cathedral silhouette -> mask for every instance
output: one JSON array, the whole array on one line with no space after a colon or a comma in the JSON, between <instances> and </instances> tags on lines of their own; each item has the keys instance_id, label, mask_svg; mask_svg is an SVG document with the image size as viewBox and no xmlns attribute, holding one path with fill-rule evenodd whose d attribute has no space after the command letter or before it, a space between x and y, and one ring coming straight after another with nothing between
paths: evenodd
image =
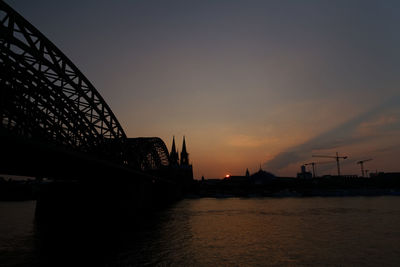
<instances>
[{"instance_id":1,"label":"cathedral silhouette","mask_svg":"<svg viewBox=\"0 0 400 267\"><path fill-rule=\"evenodd\" d=\"M175 144L175 138L173 135L173 140L170 155L170 161L171 167L172 167L176 170L175 172L178 178L182 179L183 180L185 184L190 184L193 180L193 170L192 166L189 161L189 153L187 152L186 145L185 136L183 136L182 150L180 154L180 160L179 157L178 151Z\"/></svg>"}]
</instances>

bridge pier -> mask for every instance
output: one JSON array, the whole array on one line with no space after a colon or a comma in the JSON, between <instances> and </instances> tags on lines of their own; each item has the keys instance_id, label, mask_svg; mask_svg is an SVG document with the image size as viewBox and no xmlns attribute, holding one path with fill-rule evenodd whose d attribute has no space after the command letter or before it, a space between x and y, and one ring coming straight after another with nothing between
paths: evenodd
<instances>
[{"instance_id":1,"label":"bridge pier","mask_svg":"<svg viewBox=\"0 0 400 267\"><path fill-rule=\"evenodd\" d=\"M30 140L8 134L0 130L0 144L3 151L0 155L0 173L41 177L48 178L43 180L39 185L38 191L37 212L38 218L64 220L72 221L76 219L78 222L91 217L102 218L106 220L115 220L119 218L134 217L141 213L157 209L178 199L183 196L184 186L179 179L174 179L174 174L162 173L155 173L151 175L133 170L126 167L76 152L72 152L59 147ZM171 179L159 178L165 176Z\"/></svg>"},{"instance_id":2,"label":"bridge pier","mask_svg":"<svg viewBox=\"0 0 400 267\"><path fill-rule=\"evenodd\" d=\"M58 180L42 184L39 189L36 211L37 219L42 221L70 223L76 225L97 222L103 225L111 225L125 221L131 222L137 220L144 214L161 208L182 198L182 188L168 181L162 180L122 179L119 183L105 181L97 183L91 183L79 181Z\"/></svg>"}]
</instances>

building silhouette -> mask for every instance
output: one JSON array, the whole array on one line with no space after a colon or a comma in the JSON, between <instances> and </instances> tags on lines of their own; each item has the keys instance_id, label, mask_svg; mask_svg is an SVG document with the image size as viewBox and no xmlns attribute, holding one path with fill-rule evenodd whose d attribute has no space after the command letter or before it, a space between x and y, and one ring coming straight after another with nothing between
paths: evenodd
<instances>
[{"instance_id":1,"label":"building silhouette","mask_svg":"<svg viewBox=\"0 0 400 267\"><path fill-rule=\"evenodd\" d=\"M275 175L269 172L262 170L261 165L260 168L256 173L250 174L249 170L247 168L244 176L230 175L224 179L224 180L228 181L232 183L245 185L246 184L260 185L267 184L276 179Z\"/></svg>"},{"instance_id":2,"label":"building silhouette","mask_svg":"<svg viewBox=\"0 0 400 267\"><path fill-rule=\"evenodd\" d=\"M171 165L175 170L175 174L176 178L182 180L186 187L190 186L192 184L193 180L193 168L191 163L190 165L189 157L189 153L187 152L185 136L183 138L182 148L179 159L178 152L175 142L175 137L173 137L173 140L170 155L170 161Z\"/></svg>"},{"instance_id":3,"label":"building silhouette","mask_svg":"<svg viewBox=\"0 0 400 267\"><path fill-rule=\"evenodd\" d=\"M307 171L306 168L305 164L304 166L303 164L301 167L301 172L299 173L297 173L297 178L306 179L311 179L313 177L312 173Z\"/></svg>"},{"instance_id":4,"label":"building silhouette","mask_svg":"<svg viewBox=\"0 0 400 267\"><path fill-rule=\"evenodd\" d=\"M173 135L172 149L171 147L170 158L170 162L171 166L178 166L179 164L179 157L176 147L175 142L175 138Z\"/></svg>"},{"instance_id":5,"label":"building silhouette","mask_svg":"<svg viewBox=\"0 0 400 267\"><path fill-rule=\"evenodd\" d=\"M186 148L185 135L183 138L182 150L181 152L180 165L183 166L189 166L189 154L187 152Z\"/></svg>"},{"instance_id":6,"label":"building silhouette","mask_svg":"<svg viewBox=\"0 0 400 267\"><path fill-rule=\"evenodd\" d=\"M250 178L253 184L257 185L266 184L270 183L271 181L276 179L276 176L273 174L262 169L260 165L260 167L259 170L255 173L250 176Z\"/></svg>"}]
</instances>

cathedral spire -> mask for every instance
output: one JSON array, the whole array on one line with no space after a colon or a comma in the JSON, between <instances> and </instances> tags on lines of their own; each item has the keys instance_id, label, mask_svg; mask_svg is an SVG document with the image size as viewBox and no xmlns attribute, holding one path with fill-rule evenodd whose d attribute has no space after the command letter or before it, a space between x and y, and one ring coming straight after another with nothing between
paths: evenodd
<instances>
[{"instance_id":1,"label":"cathedral spire","mask_svg":"<svg viewBox=\"0 0 400 267\"><path fill-rule=\"evenodd\" d=\"M183 142L182 149L182 153L187 153L186 149L185 136L183 136Z\"/></svg>"},{"instance_id":2,"label":"cathedral spire","mask_svg":"<svg viewBox=\"0 0 400 267\"><path fill-rule=\"evenodd\" d=\"M176 148L175 142L175 138L173 135L173 140L172 144L171 153L177 153Z\"/></svg>"},{"instance_id":3,"label":"cathedral spire","mask_svg":"<svg viewBox=\"0 0 400 267\"><path fill-rule=\"evenodd\" d=\"M170 155L171 165L178 165L179 158L178 153L176 149L175 141L175 137L173 135L173 139L171 151Z\"/></svg>"},{"instance_id":4,"label":"cathedral spire","mask_svg":"<svg viewBox=\"0 0 400 267\"><path fill-rule=\"evenodd\" d=\"M186 147L185 136L183 136L183 142L182 146L181 157L180 164L183 165L189 165L189 159L188 155L189 155L187 152Z\"/></svg>"}]
</instances>

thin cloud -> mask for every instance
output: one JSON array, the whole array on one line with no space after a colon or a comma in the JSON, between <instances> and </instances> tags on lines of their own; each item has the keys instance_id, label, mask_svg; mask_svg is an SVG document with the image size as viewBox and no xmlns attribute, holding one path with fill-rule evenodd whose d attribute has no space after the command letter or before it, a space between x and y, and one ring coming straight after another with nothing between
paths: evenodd
<instances>
[{"instance_id":1,"label":"thin cloud","mask_svg":"<svg viewBox=\"0 0 400 267\"><path fill-rule=\"evenodd\" d=\"M396 96L387 101L386 101L363 113L354 118L347 121L334 128L315 137L302 144L293 147L284 152L280 153L272 159L265 163L263 167L271 171L276 171L284 168L294 163L305 160L311 156L313 150L332 149L341 146L348 145L369 140L374 138L374 135L362 136L357 136L356 131L360 126L368 122L376 116L392 108L399 108L400 96ZM395 124L399 124L398 120Z\"/></svg>"}]
</instances>

